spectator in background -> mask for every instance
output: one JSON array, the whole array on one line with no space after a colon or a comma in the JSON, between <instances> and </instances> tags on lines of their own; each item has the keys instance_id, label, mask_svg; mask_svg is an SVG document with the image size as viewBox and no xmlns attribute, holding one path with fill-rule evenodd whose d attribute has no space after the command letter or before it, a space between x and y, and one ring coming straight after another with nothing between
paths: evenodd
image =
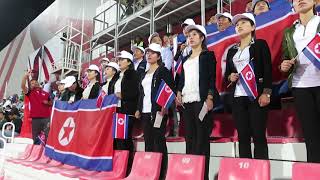
<instances>
[{"instance_id":1,"label":"spectator in background","mask_svg":"<svg viewBox=\"0 0 320 180\"><path fill-rule=\"evenodd\" d=\"M134 44L132 45L137 46L144 47L144 43L142 38L140 38L142 37L138 35L135 37Z\"/></svg>"},{"instance_id":2,"label":"spectator in background","mask_svg":"<svg viewBox=\"0 0 320 180\"><path fill-rule=\"evenodd\" d=\"M165 65L166 68L171 71L171 69L173 61L173 55L171 49L170 51L170 47L162 47L161 50L161 54L162 60ZM149 44L155 43L160 45L161 47L162 45L162 41L159 34L156 32L152 34L151 34L148 39Z\"/></svg>"},{"instance_id":3,"label":"spectator in background","mask_svg":"<svg viewBox=\"0 0 320 180\"><path fill-rule=\"evenodd\" d=\"M45 129L50 121L51 110L52 102L49 93L46 92L42 90L39 85L38 81L33 79L29 82L29 78L31 74L31 70L25 74L21 83L21 87L26 96L28 96L30 101L30 116L32 119L32 136L35 143L37 137L39 133ZM26 86L27 82L28 84L28 89Z\"/></svg>"},{"instance_id":4,"label":"spectator in background","mask_svg":"<svg viewBox=\"0 0 320 180\"><path fill-rule=\"evenodd\" d=\"M217 20L217 25L219 32L225 31L226 29L232 25L232 15L230 13L226 12L222 13L219 13L215 15L215 17Z\"/></svg>"},{"instance_id":5,"label":"spectator in background","mask_svg":"<svg viewBox=\"0 0 320 180\"><path fill-rule=\"evenodd\" d=\"M188 43L187 40L188 32L186 31L186 27L190 25L195 25L195 22L191 19L187 18L189 19L187 19L181 24L182 30L183 28L183 33L186 39L185 41L180 43L178 47L177 52L174 58L175 61L177 61L180 56L182 57L186 57L191 52L191 48Z\"/></svg>"},{"instance_id":6,"label":"spectator in background","mask_svg":"<svg viewBox=\"0 0 320 180\"><path fill-rule=\"evenodd\" d=\"M148 65L147 62L144 57L145 53L145 49L143 47L137 46L133 46L132 51L133 49L134 57L134 69L137 71L139 79L140 79L141 76L145 71Z\"/></svg>"},{"instance_id":7,"label":"spectator in background","mask_svg":"<svg viewBox=\"0 0 320 180\"><path fill-rule=\"evenodd\" d=\"M3 126L7 121L6 117L5 119L5 114L3 110L1 108L0 110L0 131L1 131Z\"/></svg>"},{"instance_id":8,"label":"spectator in background","mask_svg":"<svg viewBox=\"0 0 320 180\"><path fill-rule=\"evenodd\" d=\"M210 16L212 17L208 20L207 25L216 24L217 22L216 18L214 17L216 16Z\"/></svg>"},{"instance_id":9,"label":"spectator in background","mask_svg":"<svg viewBox=\"0 0 320 180\"><path fill-rule=\"evenodd\" d=\"M164 46L162 47L170 47L170 41L169 37L170 33L169 35L168 33L164 35L162 39L163 41L162 45Z\"/></svg>"},{"instance_id":10,"label":"spectator in background","mask_svg":"<svg viewBox=\"0 0 320 180\"><path fill-rule=\"evenodd\" d=\"M115 84L115 93L119 100L118 104L117 113L120 113L129 115L128 135L128 139L114 139L114 148L117 150L128 150L133 153L134 145L133 147L132 134L133 124L135 120L134 113L135 115L138 99L139 93L138 88L139 80L137 72L134 69L133 59L133 55L126 51L121 51L118 57L119 63L120 73L119 78Z\"/></svg>"},{"instance_id":11,"label":"spectator in background","mask_svg":"<svg viewBox=\"0 0 320 180\"><path fill-rule=\"evenodd\" d=\"M225 83L229 84L233 99L232 102L232 112L239 138L239 152L240 158L268 159L268 149L266 137L266 131L268 107L272 91L272 73L271 56L267 41L260 39L255 39L255 19L251 12L235 15L232 21L235 26L236 32L240 39L240 43L231 47L228 51L226 62ZM256 99L253 99L246 93L244 83L241 83L239 73L250 63L252 63L256 85L258 93ZM254 155L252 155L251 148L251 138L253 139L254 147ZM248 76L248 71L245 76Z\"/></svg>"},{"instance_id":12,"label":"spectator in background","mask_svg":"<svg viewBox=\"0 0 320 180\"><path fill-rule=\"evenodd\" d=\"M106 67L104 71L106 77L106 81L102 86L102 90L108 94L108 95L113 94L114 94L114 88L115 84L119 77L119 73L118 72L120 71L119 66L118 64L114 62L110 62Z\"/></svg>"},{"instance_id":13,"label":"spectator in background","mask_svg":"<svg viewBox=\"0 0 320 180\"><path fill-rule=\"evenodd\" d=\"M92 64L92 66L91 64L87 70L88 74L88 80L90 81L89 83L82 93L82 99L95 99L99 96L100 88L100 74L99 67L96 65Z\"/></svg>"},{"instance_id":14,"label":"spectator in background","mask_svg":"<svg viewBox=\"0 0 320 180\"><path fill-rule=\"evenodd\" d=\"M20 118L20 117L16 114L20 112L15 112L12 110L8 112L8 121L6 122L10 122L14 124L15 128L14 134L12 131L13 131L13 126L11 125L7 125L4 131L4 135L7 137L11 137L12 133L13 133L15 137L19 135L21 131L22 122ZM1 128L0 133L2 136L2 130Z\"/></svg>"},{"instance_id":15,"label":"spectator in background","mask_svg":"<svg viewBox=\"0 0 320 180\"><path fill-rule=\"evenodd\" d=\"M61 96L61 101L67 101L68 103L72 103L77 101L81 99L82 97L82 95L83 89L82 89L74 76L68 76L60 82L64 84L65 91Z\"/></svg>"},{"instance_id":16,"label":"spectator in background","mask_svg":"<svg viewBox=\"0 0 320 180\"><path fill-rule=\"evenodd\" d=\"M248 1L245 8L245 12L250 13L253 11L252 6L252 1Z\"/></svg>"},{"instance_id":17,"label":"spectator in background","mask_svg":"<svg viewBox=\"0 0 320 180\"><path fill-rule=\"evenodd\" d=\"M109 58L105 57L101 59L100 62L99 70L100 76L100 83L102 84L106 81L106 77L105 77L103 72L107 65L110 61Z\"/></svg>"},{"instance_id":18,"label":"spectator in background","mask_svg":"<svg viewBox=\"0 0 320 180\"><path fill-rule=\"evenodd\" d=\"M205 174L205 180L208 180L210 152L210 143L209 141L213 126L212 115L213 103L216 98L217 92L215 85L216 80L215 76L216 68L216 59L214 53L210 51L208 51L206 42L207 34L205 28L200 25L190 25L185 29L188 33L188 41L192 49L192 53L183 60L181 78L178 85L177 100L177 105L182 105L186 108L183 111L183 118L185 123L186 153L188 154L203 155L206 157ZM204 118L200 119L200 114L202 114Z\"/></svg>"},{"instance_id":19,"label":"spectator in background","mask_svg":"<svg viewBox=\"0 0 320 180\"><path fill-rule=\"evenodd\" d=\"M289 86L292 86L292 92L294 99L294 104L296 108L297 114L302 127L307 153L307 162L320 163L320 130L319 132L320 123L319 119L320 115L320 70L308 57L301 53L303 50L316 35L319 31L320 17L316 15L315 9L316 1L314 0L292 0L295 12L299 13L299 20L294 23L291 27L285 30L284 36L282 44L283 50L283 61L280 67L281 71L287 75L288 75Z\"/></svg>"},{"instance_id":20,"label":"spectator in background","mask_svg":"<svg viewBox=\"0 0 320 180\"><path fill-rule=\"evenodd\" d=\"M270 9L269 1L267 0L253 0L252 3L252 7L254 15L256 15L256 16L269 11Z\"/></svg>"},{"instance_id":21,"label":"spectator in background","mask_svg":"<svg viewBox=\"0 0 320 180\"><path fill-rule=\"evenodd\" d=\"M61 100L62 98L63 93L65 95L64 91L65 91L64 83L60 82L62 81L57 81L56 83L58 87L58 90L56 94L56 98L57 100Z\"/></svg>"}]
</instances>

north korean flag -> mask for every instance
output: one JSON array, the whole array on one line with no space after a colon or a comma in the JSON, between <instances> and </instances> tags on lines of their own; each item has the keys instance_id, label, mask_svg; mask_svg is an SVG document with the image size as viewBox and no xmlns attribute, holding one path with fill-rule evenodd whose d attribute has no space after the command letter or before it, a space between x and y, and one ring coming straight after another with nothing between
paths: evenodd
<instances>
[{"instance_id":1,"label":"north korean flag","mask_svg":"<svg viewBox=\"0 0 320 180\"><path fill-rule=\"evenodd\" d=\"M164 80L162 80L161 85L160 85L156 96L156 100L157 104L158 104L163 107L167 109L171 106L172 102L175 100L176 96L170 87L166 84Z\"/></svg>"},{"instance_id":2,"label":"north korean flag","mask_svg":"<svg viewBox=\"0 0 320 180\"><path fill-rule=\"evenodd\" d=\"M253 68L252 62L250 62L244 67L240 74L240 82L242 85L249 98L252 100L256 99L258 96L257 86L256 83L255 76Z\"/></svg>"},{"instance_id":3,"label":"north korean flag","mask_svg":"<svg viewBox=\"0 0 320 180\"><path fill-rule=\"evenodd\" d=\"M106 92L102 89L100 92L100 93L97 99L96 105L99 109L100 108L102 107L102 103L105 97L106 95L107 97L107 92Z\"/></svg>"},{"instance_id":4,"label":"north korean flag","mask_svg":"<svg viewBox=\"0 0 320 180\"><path fill-rule=\"evenodd\" d=\"M316 35L303 50L302 52L307 58L309 60L320 70L320 33L317 33Z\"/></svg>"},{"instance_id":5,"label":"north korean flag","mask_svg":"<svg viewBox=\"0 0 320 180\"><path fill-rule=\"evenodd\" d=\"M113 137L119 139L127 139L128 135L128 129L129 119L128 115L119 113L115 113L113 119Z\"/></svg>"}]
</instances>

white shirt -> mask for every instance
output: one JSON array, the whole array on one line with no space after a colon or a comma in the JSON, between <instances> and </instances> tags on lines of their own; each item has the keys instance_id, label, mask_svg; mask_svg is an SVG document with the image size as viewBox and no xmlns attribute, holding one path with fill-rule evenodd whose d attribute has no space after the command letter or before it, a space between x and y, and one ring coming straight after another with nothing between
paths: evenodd
<instances>
[{"instance_id":1,"label":"white shirt","mask_svg":"<svg viewBox=\"0 0 320 180\"><path fill-rule=\"evenodd\" d=\"M143 106L142 113L150 113L152 108L151 97L152 99L151 94L152 80L154 73L147 73L142 81L142 84L141 82L144 92Z\"/></svg>"},{"instance_id":2,"label":"white shirt","mask_svg":"<svg viewBox=\"0 0 320 180\"><path fill-rule=\"evenodd\" d=\"M308 23L305 28L301 23L297 24L296 27L293 37L297 51L300 54L297 59L297 66L296 70L293 75L292 83L292 87L297 87L301 88L314 87L320 86L320 70L319 70L312 64L310 60L308 60L301 52L315 36L317 32L317 28L320 21L320 17L318 16L314 16Z\"/></svg>"},{"instance_id":3,"label":"white shirt","mask_svg":"<svg viewBox=\"0 0 320 180\"><path fill-rule=\"evenodd\" d=\"M107 83L106 84L102 86L102 90L108 94L108 87L110 82L112 78L108 78L106 81Z\"/></svg>"},{"instance_id":4,"label":"white shirt","mask_svg":"<svg viewBox=\"0 0 320 180\"><path fill-rule=\"evenodd\" d=\"M184 87L182 91L182 99L183 103L201 102L200 96L199 83L199 56L196 57L191 59L192 58L187 59L187 60L183 65L185 78L185 82Z\"/></svg>"},{"instance_id":5,"label":"white shirt","mask_svg":"<svg viewBox=\"0 0 320 180\"><path fill-rule=\"evenodd\" d=\"M84 90L82 94L82 98L84 99L88 99L90 94L91 90L95 83L91 83L91 81Z\"/></svg>"},{"instance_id":6,"label":"white shirt","mask_svg":"<svg viewBox=\"0 0 320 180\"><path fill-rule=\"evenodd\" d=\"M124 72L121 72L119 76L119 79L116 81L115 86L115 93L121 93L121 84L124 74ZM118 107L121 107L121 100L119 100L118 103Z\"/></svg>"},{"instance_id":7,"label":"white shirt","mask_svg":"<svg viewBox=\"0 0 320 180\"><path fill-rule=\"evenodd\" d=\"M166 68L170 71L171 71L171 69L173 62L173 54L171 50L170 51L170 47L162 47L161 50L161 55L162 61L165 65Z\"/></svg>"},{"instance_id":8,"label":"white shirt","mask_svg":"<svg viewBox=\"0 0 320 180\"><path fill-rule=\"evenodd\" d=\"M143 59L139 59L141 60L135 60L134 63L134 67L136 71L140 63Z\"/></svg>"},{"instance_id":9,"label":"white shirt","mask_svg":"<svg viewBox=\"0 0 320 180\"><path fill-rule=\"evenodd\" d=\"M250 50L249 52L250 45L242 50L239 47L237 53L234 55L233 60L234 65L237 70L237 71L239 74L248 63L249 63L250 59ZM241 83L240 84L240 80L238 80L236 84L234 95L234 97L236 97L247 96L247 95Z\"/></svg>"}]
</instances>

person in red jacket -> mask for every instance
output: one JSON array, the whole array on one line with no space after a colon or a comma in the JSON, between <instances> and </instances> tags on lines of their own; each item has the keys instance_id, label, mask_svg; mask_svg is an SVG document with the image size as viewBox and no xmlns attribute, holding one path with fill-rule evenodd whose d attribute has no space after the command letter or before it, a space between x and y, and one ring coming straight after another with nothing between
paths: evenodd
<instances>
[{"instance_id":1,"label":"person in red jacket","mask_svg":"<svg viewBox=\"0 0 320 180\"><path fill-rule=\"evenodd\" d=\"M29 78L31 74L31 71L28 71L23 77L21 84L21 87L24 94L29 97L30 103L30 116L32 119L32 135L34 142L36 142L36 138L40 132L46 130L44 129L48 127L50 120L51 109L52 103L49 93L45 92L40 86L37 80L32 78L29 82Z\"/></svg>"}]
</instances>

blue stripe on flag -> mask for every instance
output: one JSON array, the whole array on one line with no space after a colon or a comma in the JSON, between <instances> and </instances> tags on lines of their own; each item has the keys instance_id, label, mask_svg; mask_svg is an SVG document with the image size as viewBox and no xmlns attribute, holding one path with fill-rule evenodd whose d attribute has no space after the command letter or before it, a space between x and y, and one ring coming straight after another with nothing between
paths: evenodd
<instances>
[{"instance_id":1,"label":"blue stripe on flag","mask_svg":"<svg viewBox=\"0 0 320 180\"><path fill-rule=\"evenodd\" d=\"M116 133L117 119L117 113L114 113L113 117L113 121L111 122L113 122L112 127L112 132L113 138L116 138Z\"/></svg>"},{"instance_id":2,"label":"blue stripe on flag","mask_svg":"<svg viewBox=\"0 0 320 180\"><path fill-rule=\"evenodd\" d=\"M68 154L68 155L54 151L54 149L52 149L47 146L45 148L45 155L48 156L57 161L62 162L65 164L66 164L79 167L87 170L104 171L111 171L112 169L112 159L88 159L73 155Z\"/></svg>"},{"instance_id":3,"label":"blue stripe on flag","mask_svg":"<svg viewBox=\"0 0 320 180\"><path fill-rule=\"evenodd\" d=\"M311 50L307 47L307 49L306 47L303 51L303 53L307 58L308 59L314 64L312 65L315 65L320 71L320 64L319 59L316 58L316 55L313 54Z\"/></svg>"},{"instance_id":4,"label":"blue stripe on flag","mask_svg":"<svg viewBox=\"0 0 320 180\"><path fill-rule=\"evenodd\" d=\"M242 75L241 73L240 76L240 83L241 83L243 88L244 88L245 91L248 96L248 98L252 101L256 100L255 99L253 92L251 91L245 81L243 76Z\"/></svg>"},{"instance_id":5,"label":"blue stripe on flag","mask_svg":"<svg viewBox=\"0 0 320 180\"><path fill-rule=\"evenodd\" d=\"M126 116L125 120L126 118L125 123L125 139L129 138L128 137L128 129L129 121L129 117L127 114Z\"/></svg>"},{"instance_id":6,"label":"blue stripe on flag","mask_svg":"<svg viewBox=\"0 0 320 180\"><path fill-rule=\"evenodd\" d=\"M55 108L61 110L67 110L74 111L80 109L86 109L90 110L94 109L98 109L96 105L97 99L89 99L85 100L80 100L71 104L67 103L69 102L62 101L58 101L60 100L55 101ZM112 95L106 96L103 100L102 104L102 108L108 106L117 104L118 100L118 99L114 94Z\"/></svg>"}]
</instances>

